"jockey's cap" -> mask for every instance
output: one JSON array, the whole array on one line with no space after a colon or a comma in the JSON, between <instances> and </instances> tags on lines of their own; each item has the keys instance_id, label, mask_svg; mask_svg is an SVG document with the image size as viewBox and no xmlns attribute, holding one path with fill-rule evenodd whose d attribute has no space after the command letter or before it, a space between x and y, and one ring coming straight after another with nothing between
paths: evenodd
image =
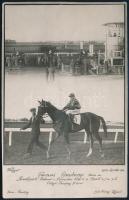
<instances>
[{"instance_id":1,"label":"jockey's cap","mask_svg":"<svg viewBox=\"0 0 129 200\"><path fill-rule=\"evenodd\" d=\"M75 94L74 93L70 93L69 96L70 97L75 97Z\"/></svg>"},{"instance_id":2,"label":"jockey's cap","mask_svg":"<svg viewBox=\"0 0 129 200\"><path fill-rule=\"evenodd\" d=\"M32 108L31 107L30 112L36 112L36 108Z\"/></svg>"}]
</instances>

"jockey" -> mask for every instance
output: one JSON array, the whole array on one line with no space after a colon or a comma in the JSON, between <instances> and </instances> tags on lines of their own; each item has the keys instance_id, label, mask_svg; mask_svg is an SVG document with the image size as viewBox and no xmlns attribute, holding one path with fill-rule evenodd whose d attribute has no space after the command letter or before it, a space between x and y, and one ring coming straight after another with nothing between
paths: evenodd
<instances>
[{"instance_id":1,"label":"jockey","mask_svg":"<svg viewBox=\"0 0 129 200\"><path fill-rule=\"evenodd\" d=\"M75 114L79 114L80 112L81 106L79 102L75 97L75 95L76 94L72 93L68 96L70 97L70 101L69 102L63 109L66 113L66 114L70 114L74 115Z\"/></svg>"}]
</instances>

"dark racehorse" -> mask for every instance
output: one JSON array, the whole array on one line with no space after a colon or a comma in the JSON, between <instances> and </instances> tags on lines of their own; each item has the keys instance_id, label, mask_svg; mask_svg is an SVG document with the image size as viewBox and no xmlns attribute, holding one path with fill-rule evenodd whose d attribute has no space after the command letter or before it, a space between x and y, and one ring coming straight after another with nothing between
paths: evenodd
<instances>
[{"instance_id":1,"label":"dark racehorse","mask_svg":"<svg viewBox=\"0 0 129 200\"><path fill-rule=\"evenodd\" d=\"M104 156L102 149L102 139L98 133L100 125L100 122L102 122L103 127L105 135L107 136L107 129L106 124L103 118L102 117L95 114L88 112L79 114L81 115L81 121L80 125L76 124L75 123L73 127L69 116L63 111L58 109L49 102L41 100L43 101L40 102L39 100L40 106L38 106L38 115L42 116L46 113L50 116L53 121L54 125L53 127L56 131L58 134L54 140L50 142L52 143L51 144L61 135L63 135L65 140L64 139L66 147L69 154L69 159L71 153L69 139L69 134L72 132L77 132L83 129L85 129L85 130L90 141L90 145L88 155L87 153L87 157L91 155L92 154L93 144L93 136L95 136L98 141L99 142L101 155ZM47 153L47 157L49 157L50 145L49 145ZM57 126L60 124L61 124L61 126Z\"/></svg>"}]
</instances>

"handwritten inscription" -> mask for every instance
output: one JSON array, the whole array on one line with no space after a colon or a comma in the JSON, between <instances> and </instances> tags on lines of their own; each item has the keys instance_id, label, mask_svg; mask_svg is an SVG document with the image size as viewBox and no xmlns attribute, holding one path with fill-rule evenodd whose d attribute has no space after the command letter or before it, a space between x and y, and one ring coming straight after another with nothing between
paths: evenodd
<instances>
[{"instance_id":1,"label":"handwritten inscription","mask_svg":"<svg viewBox=\"0 0 129 200\"><path fill-rule=\"evenodd\" d=\"M7 191L8 194L12 194L25 195L26 196L30 193L28 191L19 189L18 191L14 191L10 190Z\"/></svg>"},{"instance_id":2,"label":"handwritten inscription","mask_svg":"<svg viewBox=\"0 0 129 200\"><path fill-rule=\"evenodd\" d=\"M70 173L65 172L67 171L63 171L59 176L55 173L50 173L40 172L35 176L17 176L19 177L15 180L18 181L25 181L29 182L32 181L30 182L37 181L41 181L45 182L45 183L53 186L58 184L63 185L70 185L79 184L83 184L85 180L84 174L72 172Z\"/></svg>"},{"instance_id":3,"label":"handwritten inscription","mask_svg":"<svg viewBox=\"0 0 129 200\"><path fill-rule=\"evenodd\" d=\"M65 171L64 171L59 175L58 175L55 173L50 173L40 172L35 176L27 176L21 175L23 176L17 176L19 177L15 180L17 181L24 182L22 181L31 182L38 181L42 181L48 185L52 185L52 186L60 184L61 185L67 185L69 186L74 185L78 185L85 184L83 183L87 181L90 182L95 182L99 181L108 182L117 181L118 179L118 177L116 176L111 176L111 177L103 175L104 174L99 174L89 173L87 176L82 173L76 173L74 172L68 173ZM115 193L114 191L113 193Z\"/></svg>"},{"instance_id":4,"label":"handwritten inscription","mask_svg":"<svg viewBox=\"0 0 129 200\"><path fill-rule=\"evenodd\" d=\"M115 195L123 192L121 191L123 190L106 190L102 189L100 190L96 190L95 189L94 194L107 194L107 195L111 194Z\"/></svg>"},{"instance_id":5,"label":"handwritten inscription","mask_svg":"<svg viewBox=\"0 0 129 200\"><path fill-rule=\"evenodd\" d=\"M93 190L93 194L96 195L100 196L101 195L106 196L113 195L114 197L118 195L122 194L122 190L113 189L112 187L109 191L109 189L105 189L105 185L103 183L109 184L109 185L113 184L113 185L119 181L119 177L113 172L117 172L122 173L125 171L122 169L104 168L100 171L97 173L80 173L80 171L73 170L69 171L65 170L60 172L54 172L50 173L43 171L37 172L39 173L28 174L27 176L23 174L22 169L21 169L14 167L10 167L12 168L7 168L7 172L9 173L16 174L15 179L15 181L19 184L23 186L23 188L21 188L16 191L11 190L11 189L6 192L11 195L12 195L16 194L20 196L26 195L27 196L31 191L24 190L24 183L27 182L27 184L32 184L35 182L45 184L51 187L58 186L58 185L65 186L69 186L71 187L79 185L79 186L87 183L90 184L94 183L97 185L96 186ZM98 186L100 181L101 183L101 188L97 187Z\"/></svg>"},{"instance_id":6,"label":"handwritten inscription","mask_svg":"<svg viewBox=\"0 0 129 200\"><path fill-rule=\"evenodd\" d=\"M13 167L9 167L7 170L8 172L15 173L21 170L21 169Z\"/></svg>"}]
</instances>

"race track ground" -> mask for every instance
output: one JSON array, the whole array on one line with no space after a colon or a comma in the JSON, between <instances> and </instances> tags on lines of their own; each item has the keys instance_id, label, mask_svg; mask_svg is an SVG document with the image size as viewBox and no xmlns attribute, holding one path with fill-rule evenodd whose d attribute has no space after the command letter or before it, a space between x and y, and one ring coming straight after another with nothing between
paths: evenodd
<instances>
[{"instance_id":1,"label":"race track ground","mask_svg":"<svg viewBox=\"0 0 129 200\"><path fill-rule=\"evenodd\" d=\"M116 143L113 142L114 135L112 134L108 135L108 139L105 139L103 135L103 148L105 156L102 158L100 155L98 142L95 141L94 146L93 154L89 157L87 159L86 155L88 152L89 147L89 143L88 141L85 145L83 142L83 135L76 133L76 135L71 135L71 147L72 153L70 161L67 157L68 154L63 141L63 138L61 137L55 142L51 148L51 152L50 159L47 160L46 155L46 153L41 149L40 149L36 146L34 146L32 157L28 158L29 159L24 159L23 156L26 151L30 138L30 137L29 133L20 134L14 133L13 135L12 146L8 147L8 134L5 135L4 140L4 164L31 165L66 165L64 164L73 165L108 165L106 164L113 165L119 165L124 164L124 155L125 149L123 136L121 134L118 138L118 142ZM48 145L48 134L45 134L40 136L40 141L44 143L47 147Z\"/></svg>"}]
</instances>

